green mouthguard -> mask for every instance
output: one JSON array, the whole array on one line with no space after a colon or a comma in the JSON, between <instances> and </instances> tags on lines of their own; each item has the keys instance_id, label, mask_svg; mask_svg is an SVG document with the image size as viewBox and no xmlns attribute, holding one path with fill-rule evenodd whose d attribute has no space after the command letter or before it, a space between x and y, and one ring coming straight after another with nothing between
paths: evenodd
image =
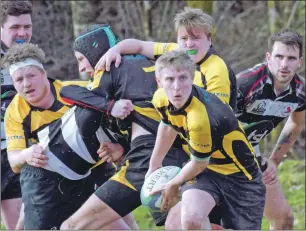
<instances>
[{"instance_id":1,"label":"green mouthguard","mask_svg":"<svg viewBox=\"0 0 306 231\"><path fill-rule=\"evenodd\" d=\"M194 50L188 50L185 52L189 55L193 55L197 54L197 50L193 49Z\"/></svg>"}]
</instances>

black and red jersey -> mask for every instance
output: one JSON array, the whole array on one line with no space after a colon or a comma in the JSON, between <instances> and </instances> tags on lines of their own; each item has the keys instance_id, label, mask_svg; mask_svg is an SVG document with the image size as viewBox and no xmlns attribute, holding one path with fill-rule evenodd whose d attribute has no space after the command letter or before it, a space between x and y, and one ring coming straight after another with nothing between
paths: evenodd
<instances>
[{"instance_id":1,"label":"black and red jersey","mask_svg":"<svg viewBox=\"0 0 306 231\"><path fill-rule=\"evenodd\" d=\"M245 131L251 144L255 146L281 122L289 116L293 112L303 111L306 107L305 100L305 79L297 74L295 74L288 87L285 91L278 96L274 92L273 77L268 68L267 63L261 63L251 68L241 72L237 76L237 117L244 125Z\"/></svg>"}]
</instances>

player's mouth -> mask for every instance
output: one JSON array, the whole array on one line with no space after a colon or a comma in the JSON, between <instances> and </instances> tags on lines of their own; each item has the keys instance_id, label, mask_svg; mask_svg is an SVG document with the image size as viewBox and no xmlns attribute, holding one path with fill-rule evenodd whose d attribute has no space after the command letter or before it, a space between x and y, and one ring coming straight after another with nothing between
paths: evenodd
<instances>
[{"instance_id":1,"label":"player's mouth","mask_svg":"<svg viewBox=\"0 0 306 231\"><path fill-rule=\"evenodd\" d=\"M186 53L189 55L196 55L197 54L197 50L196 49L192 49L190 50L186 50Z\"/></svg>"},{"instance_id":2,"label":"player's mouth","mask_svg":"<svg viewBox=\"0 0 306 231\"><path fill-rule=\"evenodd\" d=\"M280 73L283 74L289 74L291 72L287 70L280 70Z\"/></svg>"},{"instance_id":3,"label":"player's mouth","mask_svg":"<svg viewBox=\"0 0 306 231\"><path fill-rule=\"evenodd\" d=\"M36 91L33 89L29 90L24 93L27 95L34 93Z\"/></svg>"},{"instance_id":4,"label":"player's mouth","mask_svg":"<svg viewBox=\"0 0 306 231\"><path fill-rule=\"evenodd\" d=\"M26 38L22 39L15 39L15 43L20 44L25 43L26 42Z\"/></svg>"}]
</instances>

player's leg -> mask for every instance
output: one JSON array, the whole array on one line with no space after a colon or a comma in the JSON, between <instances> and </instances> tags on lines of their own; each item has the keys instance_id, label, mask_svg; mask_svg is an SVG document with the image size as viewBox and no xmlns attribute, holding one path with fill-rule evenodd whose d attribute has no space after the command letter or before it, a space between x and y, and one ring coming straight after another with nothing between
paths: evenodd
<instances>
[{"instance_id":1,"label":"player's leg","mask_svg":"<svg viewBox=\"0 0 306 231\"><path fill-rule=\"evenodd\" d=\"M228 177L224 175L219 175L218 177L214 177L214 180L223 193L223 202L224 210L222 216L222 227L237 230L260 230L263 216L264 205L265 201L265 187L262 182L261 173L258 173L257 176L253 176L253 179L250 180L243 176L239 177Z\"/></svg>"},{"instance_id":2,"label":"player's leg","mask_svg":"<svg viewBox=\"0 0 306 231\"><path fill-rule=\"evenodd\" d=\"M94 192L94 186L93 182L87 179L75 180L69 180L56 173L40 168L36 168L32 166L26 165L21 169L21 178L22 198L24 205L24 228L37 230L44 229L44 230L51 229L58 229L63 221L66 219L83 204L86 199Z\"/></svg>"},{"instance_id":3,"label":"player's leg","mask_svg":"<svg viewBox=\"0 0 306 231\"><path fill-rule=\"evenodd\" d=\"M22 202L22 206L20 210L19 218L17 224L15 228L15 230L24 230L24 205Z\"/></svg>"},{"instance_id":4,"label":"player's leg","mask_svg":"<svg viewBox=\"0 0 306 231\"><path fill-rule=\"evenodd\" d=\"M266 200L265 204L264 215L270 222L270 229L281 230L289 230L293 229L294 219L292 208L291 208L286 199L279 181L272 185L266 185Z\"/></svg>"},{"instance_id":5,"label":"player's leg","mask_svg":"<svg viewBox=\"0 0 306 231\"><path fill-rule=\"evenodd\" d=\"M20 185L19 174L15 174L12 170L9 164L6 150L1 150L1 215L2 221L6 228L7 229L15 229L16 225L18 221L20 211L22 202L21 197L21 190Z\"/></svg>"}]
</instances>

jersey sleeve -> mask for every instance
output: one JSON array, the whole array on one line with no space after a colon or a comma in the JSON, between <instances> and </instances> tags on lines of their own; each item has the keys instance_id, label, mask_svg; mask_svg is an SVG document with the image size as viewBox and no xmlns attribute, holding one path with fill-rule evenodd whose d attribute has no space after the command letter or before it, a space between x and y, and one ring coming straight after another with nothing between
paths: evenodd
<instances>
[{"instance_id":1,"label":"jersey sleeve","mask_svg":"<svg viewBox=\"0 0 306 231\"><path fill-rule=\"evenodd\" d=\"M229 76L229 72L225 63L220 61L218 56L214 56L210 66L205 73L206 85L207 85L206 90L211 93L215 95L219 98L224 102L228 104L230 103L231 87L230 79Z\"/></svg>"},{"instance_id":2,"label":"jersey sleeve","mask_svg":"<svg viewBox=\"0 0 306 231\"><path fill-rule=\"evenodd\" d=\"M200 125L193 120L191 123L189 130L189 144L188 146L191 153L191 157L199 161L207 161L211 158L210 157L215 150L214 149L214 145L215 139L213 139L211 132L211 127L210 123L208 119L202 119Z\"/></svg>"},{"instance_id":3,"label":"jersey sleeve","mask_svg":"<svg viewBox=\"0 0 306 231\"><path fill-rule=\"evenodd\" d=\"M166 111L167 111L168 101L166 97L165 98L165 93L163 89L161 88L155 92L153 96L152 103L156 110L160 116L161 117L161 121L166 124L169 125L169 122L168 117Z\"/></svg>"},{"instance_id":4,"label":"jersey sleeve","mask_svg":"<svg viewBox=\"0 0 306 231\"><path fill-rule=\"evenodd\" d=\"M26 136L21 122L18 122L18 119L16 118L17 114L17 112L14 113L13 109L14 108L9 106L6 112L4 121L5 125L5 130L7 142L7 150L8 152L13 151L22 150L27 148L26 143Z\"/></svg>"},{"instance_id":5,"label":"jersey sleeve","mask_svg":"<svg viewBox=\"0 0 306 231\"><path fill-rule=\"evenodd\" d=\"M254 78L247 77L245 76L245 72L241 72L236 75L237 83L237 113L240 113L244 111L247 105L245 100L252 86L253 81L250 81Z\"/></svg>"},{"instance_id":6,"label":"jersey sleeve","mask_svg":"<svg viewBox=\"0 0 306 231\"><path fill-rule=\"evenodd\" d=\"M165 53L170 51L175 50L179 47L178 46L176 43L155 43L154 46L154 54L153 54L155 58L155 60L159 58L159 57Z\"/></svg>"}]
</instances>

